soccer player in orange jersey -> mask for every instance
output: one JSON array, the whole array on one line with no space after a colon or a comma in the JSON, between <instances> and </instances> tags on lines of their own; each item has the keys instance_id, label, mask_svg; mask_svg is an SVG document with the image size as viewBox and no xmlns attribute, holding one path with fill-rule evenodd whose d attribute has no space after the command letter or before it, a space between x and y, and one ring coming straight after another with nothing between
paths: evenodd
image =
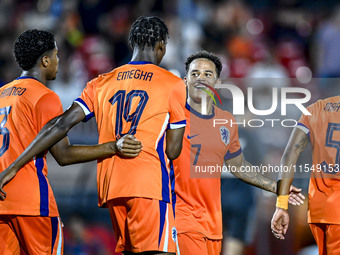
<instances>
[{"instance_id":1,"label":"soccer player in orange jersey","mask_svg":"<svg viewBox=\"0 0 340 255\"><path fill-rule=\"evenodd\" d=\"M271 227L274 235L278 238L283 239L287 231L289 223L288 205L286 198L288 193L287 189L292 181L294 176L294 167L300 154L310 142L312 147L312 166L310 166L311 176L309 185L308 216L308 221L319 250L319 254L340 254L340 208L338 200L340 199L340 182L339 178L340 156L340 126L339 122L340 116L340 95L315 102L307 108L311 115L302 115L297 125L293 130L281 160L281 166L288 166L289 172L284 172L281 176L281 183L277 199L276 210L272 218Z\"/></svg>"},{"instance_id":2,"label":"soccer player in orange jersey","mask_svg":"<svg viewBox=\"0 0 340 255\"><path fill-rule=\"evenodd\" d=\"M55 79L58 68L58 49L53 34L46 31L34 30L28 30L20 35L17 39L14 46L14 54L17 62L23 70L20 77L0 89L0 133L2 137L0 152L0 171L7 168L24 150L48 121L62 113L62 107L59 97L52 91L45 86L47 81ZM7 193L7 199L0 202L0 254L20 254L20 247L28 254L63 254L63 237L61 224L57 207L51 188L47 179L46 150L35 157L30 157L27 163L13 180L2 191ZM63 165L93 160L114 155L116 151L115 142L111 142L98 146L70 146L67 136L49 149L59 164ZM141 143L130 139L132 144L137 144L137 150L131 155L124 154L124 156L136 156L141 148ZM126 140L123 145L126 149Z\"/></svg>"},{"instance_id":3,"label":"soccer player in orange jersey","mask_svg":"<svg viewBox=\"0 0 340 255\"><path fill-rule=\"evenodd\" d=\"M99 132L99 143L114 141L127 135L133 135L142 142L143 148L137 158L130 159L115 157L99 160L97 173L99 206L104 207L109 207L114 230L117 240L116 251L131 254L147 252L147 254L175 254L176 231L171 203L171 194L170 171L168 159L175 159L180 154L185 124L185 116L184 112L186 92L184 84L182 80L166 70L158 67L165 53L168 31L163 21L157 17L139 17L132 26L129 37L129 42L133 49L133 54L131 62L108 73L99 76L88 83L82 94L64 114L47 123L35 139L14 163L11 167L6 170L0 181L0 189L4 182L8 181L28 159L41 152L66 135L69 129L78 122L95 116ZM117 142L119 148L121 143Z\"/></svg>"},{"instance_id":4,"label":"soccer player in orange jersey","mask_svg":"<svg viewBox=\"0 0 340 255\"><path fill-rule=\"evenodd\" d=\"M173 161L173 165L175 176L175 191L176 195L175 212L175 224L177 229L179 249L181 255L197 254L202 255L216 255L221 253L222 233L222 222L220 176L220 171L213 174L203 171L197 172L196 169L213 166L223 167L223 162L234 169L232 173L237 177L247 183L271 192L276 193L276 181L273 180L258 172L240 172L240 166L252 166L244 159L238 136L238 130L236 121L232 114L217 107L213 106L212 98L208 97L206 104L206 113L202 114L202 97L206 95L208 89L212 94L216 83L221 83L219 76L222 68L221 60L215 55L202 50L187 57L185 82L188 88L188 97L185 111L187 120L183 143L183 150L179 157ZM292 187L291 203L296 204L302 203L303 196L298 194L300 190ZM228 120L227 124L214 126L214 119Z\"/></svg>"}]
</instances>

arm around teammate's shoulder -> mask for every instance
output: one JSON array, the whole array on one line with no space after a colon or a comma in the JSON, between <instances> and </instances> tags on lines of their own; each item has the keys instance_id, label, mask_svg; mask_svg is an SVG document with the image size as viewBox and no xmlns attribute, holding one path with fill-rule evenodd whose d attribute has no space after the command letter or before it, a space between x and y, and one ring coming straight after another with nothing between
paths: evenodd
<instances>
[{"instance_id":1,"label":"arm around teammate's shoulder","mask_svg":"<svg viewBox=\"0 0 340 255\"><path fill-rule=\"evenodd\" d=\"M31 143L15 161L6 169L0 174L0 199L4 201L6 194L3 189L4 185L14 178L18 171L28 162L34 157L47 150L57 142L65 137L70 128L85 118L85 115L81 107L75 104L73 104L70 108L61 115L56 117L51 120L42 128L38 134Z\"/></svg>"}]
</instances>

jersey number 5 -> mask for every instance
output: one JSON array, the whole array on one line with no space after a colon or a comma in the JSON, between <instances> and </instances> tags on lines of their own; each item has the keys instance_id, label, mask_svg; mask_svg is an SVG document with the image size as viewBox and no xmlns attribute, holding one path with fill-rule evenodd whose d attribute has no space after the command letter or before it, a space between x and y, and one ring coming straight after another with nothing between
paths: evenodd
<instances>
[{"instance_id":1,"label":"jersey number 5","mask_svg":"<svg viewBox=\"0 0 340 255\"><path fill-rule=\"evenodd\" d=\"M126 90L119 90L109 101L112 105L117 104L116 121L115 126L115 130L116 138L118 139L125 134L129 134L134 135L136 132L137 126L139 122L141 116L147 102L149 98L147 92L142 90L134 90L130 91L126 96ZM130 130L126 133L122 135L123 123L123 117L126 122L131 122ZM139 98L139 101L133 113L130 113L132 102L135 97Z\"/></svg>"},{"instance_id":2,"label":"jersey number 5","mask_svg":"<svg viewBox=\"0 0 340 255\"><path fill-rule=\"evenodd\" d=\"M9 114L11 110L11 106L6 106L8 107L1 108L0 111L0 116L3 115L5 115L0 123L0 135L3 135L3 141L2 146L0 149L0 156L2 156L8 149L9 148L10 136L9 130L5 127L4 127L7 121L7 117Z\"/></svg>"},{"instance_id":3,"label":"jersey number 5","mask_svg":"<svg viewBox=\"0 0 340 255\"><path fill-rule=\"evenodd\" d=\"M340 141L336 140L333 139L333 135L334 131L340 131L340 124L336 123L329 123L328 125L326 137L325 146L335 148L337 152L336 153L335 165L338 170L339 170L340 164ZM323 171L327 173L327 172L333 174L338 173L334 171L329 171L330 168L326 161L324 161L321 163L322 169Z\"/></svg>"}]
</instances>

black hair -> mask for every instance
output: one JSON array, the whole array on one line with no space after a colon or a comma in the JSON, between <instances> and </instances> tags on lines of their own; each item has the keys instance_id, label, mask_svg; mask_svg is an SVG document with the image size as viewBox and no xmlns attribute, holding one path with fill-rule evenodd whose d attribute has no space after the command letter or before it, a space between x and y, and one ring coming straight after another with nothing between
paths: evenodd
<instances>
[{"instance_id":1,"label":"black hair","mask_svg":"<svg viewBox=\"0 0 340 255\"><path fill-rule=\"evenodd\" d=\"M133 24L130 31L128 40L129 44L132 48L132 49L136 46L141 47L143 50L145 46L154 48L157 42L163 41L166 43L168 36L168 29L166 25L163 20L156 16L150 17L146 17L142 16L137 19Z\"/></svg>"},{"instance_id":2,"label":"black hair","mask_svg":"<svg viewBox=\"0 0 340 255\"><path fill-rule=\"evenodd\" d=\"M211 61L215 64L217 76L220 77L220 75L222 68L222 64L220 58L214 54L213 53L202 50L190 55L187 59L185 63L186 72L188 73L190 65L195 59L206 59Z\"/></svg>"},{"instance_id":3,"label":"black hair","mask_svg":"<svg viewBox=\"0 0 340 255\"><path fill-rule=\"evenodd\" d=\"M27 30L18 36L14 44L14 54L16 61L20 66L24 70L28 70L32 68L36 65L38 58L46 52L55 49L55 41L54 36L51 32L40 30L34 29L32 30Z\"/></svg>"}]
</instances>

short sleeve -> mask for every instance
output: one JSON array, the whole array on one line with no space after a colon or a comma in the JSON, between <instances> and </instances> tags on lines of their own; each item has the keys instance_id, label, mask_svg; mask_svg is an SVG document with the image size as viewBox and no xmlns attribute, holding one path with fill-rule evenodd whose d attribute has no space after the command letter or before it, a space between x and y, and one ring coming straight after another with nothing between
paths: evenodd
<instances>
[{"instance_id":1,"label":"short sleeve","mask_svg":"<svg viewBox=\"0 0 340 255\"><path fill-rule=\"evenodd\" d=\"M53 92L51 90L51 92L44 95L37 101L34 108L35 119L37 131L38 133L46 123L57 116L63 113L63 110L60 98Z\"/></svg>"},{"instance_id":2,"label":"short sleeve","mask_svg":"<svg viewBox=\"0 0 340 255\"><path fill-rule=\"evenodd\" d=\"M242 152L241 144L240 144L238 132L238 127L239 126L235 125L232 133L230 137L230 145L228 150L224 158L226 160L234 158L240 155ZM236 121L233 117L233 121L231 122L235 123Z\"/></svg>"},{"instance_id":3,"label":"short sleeve","mask_svg":"<svg viewBox=\"0 0 340 255\"><path fill-rule=\"evenodd\" d=\"M311 116L313 115L313 111L314 107L315 104L308 106L307 109L312 115L307 115L302 114L296 126L296 127L304 132L309 136L310 136L310 120Z\"/></svg>"},{"instance_id":4,"label":"short sleeve","mask_svg":"<svg viewBox=\"0 0 340 255\"><path fill-rule=\"evenodd\" d=\"M186 91L185 86L183 81L181 81L176 84L175 85L171 91L169 97L169 112L170 116L169 121L169 128L172 129L176 129L181 128L186 126L185 108L186 96Z\"/></svg>"},{"instance_id":5,"label":"short sleeve","mask_svg":"<svg viewBox=\"0 0 340 255\"><path fill-rule=\"evenodd\" d=\"M92 80L93 81L88 82L86 87L84 89L80 97L73 101L75 102L73 103L77 103L83 110L86 116L84 121L88 121L90 119L94 116L94 94L95 96L94 90L95 88L94 83L96 83Z\"/></svg>"}]
</instances>

